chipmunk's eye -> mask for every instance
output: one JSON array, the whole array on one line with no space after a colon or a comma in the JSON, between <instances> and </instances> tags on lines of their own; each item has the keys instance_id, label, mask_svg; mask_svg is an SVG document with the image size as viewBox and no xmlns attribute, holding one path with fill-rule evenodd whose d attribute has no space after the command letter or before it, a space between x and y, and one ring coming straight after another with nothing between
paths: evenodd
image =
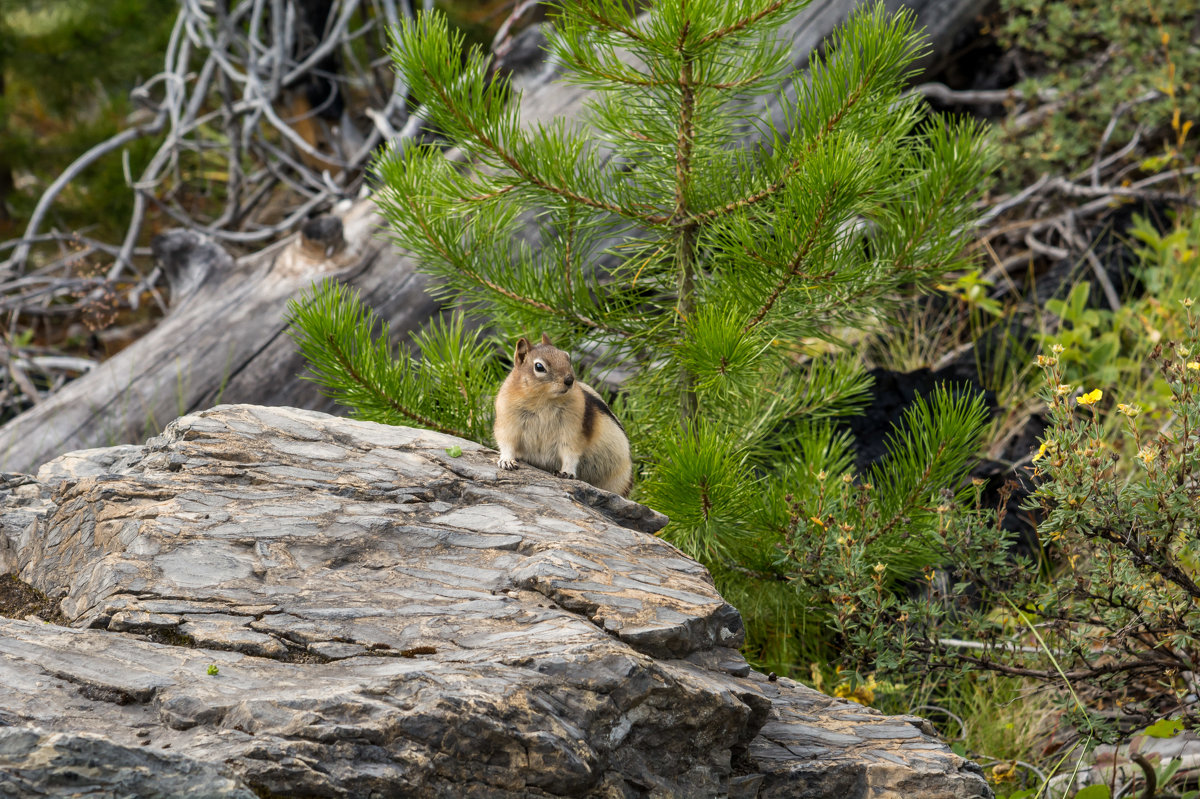
<instances>
[{"instance_id":1,"label":"chipmunk's eye","mask_svg":"<svg viewBox=\"0 0 1200 799\"><path fill-rule=\"evenodd\" d=\"M535 371L541 373L545 373L546 369L543 363L537 360L534 364Z\"/></svg>"}]
</instances>

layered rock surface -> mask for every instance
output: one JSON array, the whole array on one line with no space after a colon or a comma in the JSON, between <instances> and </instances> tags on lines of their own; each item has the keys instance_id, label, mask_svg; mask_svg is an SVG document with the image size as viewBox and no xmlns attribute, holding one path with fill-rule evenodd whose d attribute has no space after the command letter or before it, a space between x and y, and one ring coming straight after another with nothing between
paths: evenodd
<instances>
[{"instance_id":1,"label":"layered rock surface","mask_svg":"<svg viewBox=\"0 0 1200 799\"><path fill-rule=\"evenodd\" d=\"M429 431L384 426L284 408L225 406L179 419L148 444L75 452L48 463L37 476L7 475L0 489L0 572L9 571L58 601L71 626L0 618L0 795L264 796L699 797L990 797L978 768L949 751L920 718L890 717L751 671L736 649L742 638L741 616L716 593L707 571L652 534L667 520L639 504L526 467L514 473L497 471L494 452Z\"/></svg>"}]
</instances>

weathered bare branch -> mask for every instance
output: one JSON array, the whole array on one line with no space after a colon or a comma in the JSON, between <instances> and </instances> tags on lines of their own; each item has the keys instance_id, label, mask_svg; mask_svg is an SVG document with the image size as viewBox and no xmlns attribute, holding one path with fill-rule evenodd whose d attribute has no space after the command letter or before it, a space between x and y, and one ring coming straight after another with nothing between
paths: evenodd
<instances>
[{"instance_id":1,"label":"weathered bare branch","mask_svg":"<svg viewBox=\"0 0 1200 799\"><path fill-rule=\"evenodd\" d=\"M135 194L133 212L119 244L96 250L115 258L107 276L114 281L132 267L148 214L158 208L178 221L229 242L257 243L288 231L304 217L291 212L281 221L263 200L283 187L294 195L284 199L289 209L302 208L305 213L357 192L373 150L387 137L414 132L407 109L408 89L390 66L386 30L414 12L408 0L335 0L326 19L309 19L298 0L248 0L215 4L183 0L165 53L163 70L133 91L134 102L148 118L83 153L42 195L24 233L0 268L13 277L22 274L42 243L60 240L57 230L42 238L49 212L58 196L88 165L124 150L135 138L163 137L142 173L126 177ZM188 202L200 181L206 195L220 197L219 204ZM328 88L324 98L313 99L312 86Z\"/></svg>"}]
</instances>

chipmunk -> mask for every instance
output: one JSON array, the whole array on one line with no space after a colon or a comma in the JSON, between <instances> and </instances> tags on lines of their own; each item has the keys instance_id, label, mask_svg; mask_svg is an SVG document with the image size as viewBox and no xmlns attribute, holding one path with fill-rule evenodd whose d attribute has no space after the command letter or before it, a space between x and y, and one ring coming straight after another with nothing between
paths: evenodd
<instances>
[{"instance_id":1,"label":"chipmunk","mask_svg":"<svg viewBox=\"0 0 1200 799\"><path fill-rule=\"evenodd\" d=\"M518 459L563 477L577 478L626 497L632 488L632 466L629 443L622 425L594 389L575 378L568 355L552 345L544 333L540 344L532 346L524 337L517 342L512 370L496 395L494 435L500 451L499 467L506 470L517 469Z\"/></svg>"}]
</instances>

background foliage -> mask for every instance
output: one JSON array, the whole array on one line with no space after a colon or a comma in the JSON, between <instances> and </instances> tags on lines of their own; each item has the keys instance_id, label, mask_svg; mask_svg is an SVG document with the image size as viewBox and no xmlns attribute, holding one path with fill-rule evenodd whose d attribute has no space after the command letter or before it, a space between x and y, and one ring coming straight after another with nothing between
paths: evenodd
<instances>
[{"instance_id":1,"label":"background foliage","mask_svg":"<svg viewBox=\"0 0 1200 799\"><path fill-rule=\"evenodd\" d=\"M1000 139L1007 187L1027 185L1043 173L1070 174L1092 160L1098 149L1115 149L1137 137L1147 141L1152 157L1140 166L1153 173L1175 159L1186 162L1196 153L1194 137L1189 147L1186 125L1200 117L1200 88L1195 81L1200 72L1200 52L1195 45L1196 9L1193 0L1000 0L1001 15L995 32L1018 81L1016 86L1029 97L1042 93L1047 102L1028 114L1004 124Z\"/></svg>"},{"instance_id":2,"label":"background foliage","mask_svg":"<svg viewBox=\"0 0 1200 799\"><path fill-rule=\"evenodd\" d=\"M128 93L138 83L159 71L176 10L175 0L51 0L34 4L17 0L0 0L0 240L18 235L23 226L14 223L27 218L41 192L79 153L125 126L132 110ZM126 185L120 159L109 159L92 167L85 181L64 197L57 210L61 229L119 231L132 206L132 196ZM136 170L153 148L153 142L139 142L129 152Z\"/></svg>"}]
</instances>

